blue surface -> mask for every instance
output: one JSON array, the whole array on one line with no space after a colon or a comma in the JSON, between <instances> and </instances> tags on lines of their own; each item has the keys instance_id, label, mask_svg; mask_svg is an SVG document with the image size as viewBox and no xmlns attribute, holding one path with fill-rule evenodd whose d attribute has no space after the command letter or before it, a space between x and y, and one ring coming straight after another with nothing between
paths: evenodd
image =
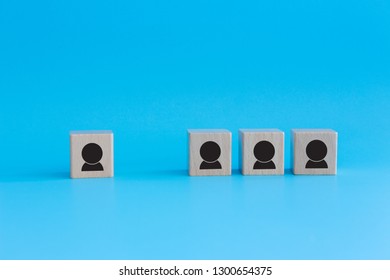
<instances>
[{"instance_id":1,"label":"blue surface","mask_svg":"<svg viewBox=\"0 0 390 280\"><path fill-rule=\"evenodd\" d=\"M118 1L114 3L101 1L0 1L0 148L0 259L390 259L390 253L390 94L390 1L293 1L282 0L269 2L197 1ZM286 131L286 167L291 168L289 144L291 128L323 128L335 128L339 133L339 176L293 176L289 170L283 177L244 177L235 172L232 177L191 178L187 176L187 128L227 128L233 132L233 169L238 167L238 128L278 128ZM115 179L69 180L69 130L112 129L115 134Z\"/></svg>"}]
</instances>

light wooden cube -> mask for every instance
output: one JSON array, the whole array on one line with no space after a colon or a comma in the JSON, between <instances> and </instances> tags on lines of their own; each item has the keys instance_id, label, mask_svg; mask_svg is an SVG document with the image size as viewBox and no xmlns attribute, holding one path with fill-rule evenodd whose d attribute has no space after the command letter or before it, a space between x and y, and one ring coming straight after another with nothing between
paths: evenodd
<instances>
[{"instance_id":1,"label":"light wooden cube","mask_svg":"<svg viewBox=\"0 0 390 280\"><path fill-rule=\"evenodd\" d=\"M337 172L337 139L338 135L336 131L328 129L294 129L292 132L292 137L294 153L294 166L293 170L294 174L311 175L335 175Z\"/></svg>"},{"instance_id":2,"label":"light wooden cube","mask_svg":"<svg viewBox=\"0 0 390 280\"><path fill-rule=\"evenodd\" d=\"M71 166L71 178L89 178L112 177L114 176L113 151L113 135L112 131L75 131L70 133Z\"/></svg>"},{"instance_id":3,"label":"light wooden cube","mask_svg":"<svg viewBox=\"0 0 390 280\"><path fill-rule=\"evenodd\" d=\"M231 175L231 131L219 129L215 130L205 130L191 129L188 130L189 146L189 174L192 176L212 176Z\"/></svg>"},{"instance_id":4,"label":"light wooden cube","mask_svg":"<svg viewBox=\"0 0 390 280\"><path fill-rule=\"evenodd\" d=\"M284 175L284 132L277 129L240 129L241 159L240 163L241 167L241 171L243 175Z\"/></svg>"}]
</instances>

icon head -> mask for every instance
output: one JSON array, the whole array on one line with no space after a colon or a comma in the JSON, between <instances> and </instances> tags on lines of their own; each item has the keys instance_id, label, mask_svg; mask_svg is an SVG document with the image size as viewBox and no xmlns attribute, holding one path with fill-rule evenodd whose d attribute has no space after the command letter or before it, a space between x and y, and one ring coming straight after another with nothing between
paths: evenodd
<instances>
[{"instance_id":1,"label":"icon head","mask_svg":"<svg viewBox=\"0 0 390 280\"><path fill-rule=\"evenodd\" d=\"M82 157L86 163L91 164L91 165L99 163L99 162L102 158L103 154L103 152L100 146L94 143L90 143L85 146L84 147L82 151Z\"/></svg>"},{"instance_id":2,"label":"icon head","mask_svg":"<svg viewBox=\"0 0 390 280\"><path fill-rule=\"evenodd\" d=\"M200 154L203 160L210 163L214 162L218 160L221 154L221 149L219 145L215 142L211 141L208 141L203 144L200 149Z\"/></svg>"},{"instance_id":3,"label":"icon head","mask_svg":"<svg viewBox=\"0 0 390 280\"><path fill-rule=\"evenodd\" d=\"M266 163L272 160L275 154L275 149L273 145L273 144L268 141L259 141L255 146L253 151L254 153L255 158L260 162Z\"/></svg>"},{"instance_id":4,"label":"icon head","mask_svg":"<svg viewBox=\"0 0 390 280\"><path fill-rule=\"evenodd\" d=\"M313 140L307 145L306 149L306 153L309 159L312 161L316 162L324 160L327 154L327 147L325 143L320 140Z\"/></svg>"}]
</instances>

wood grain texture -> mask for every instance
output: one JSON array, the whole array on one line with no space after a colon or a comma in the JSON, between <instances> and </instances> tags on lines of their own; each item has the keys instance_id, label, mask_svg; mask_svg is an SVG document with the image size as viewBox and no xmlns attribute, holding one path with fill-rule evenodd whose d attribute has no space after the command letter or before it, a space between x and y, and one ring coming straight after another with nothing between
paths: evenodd
<instances>
[{"instance_id":1,"label":"wood grain texture","mask_svg":"<svg viewBox=\"0 0 390 280\"><path fill-rule=\"evenodd\" d=\"M199 130L189 129L188 132L188 137L189 141L188 145L189 151L189 176L222 176L231 175L231 131L219 129L215 130ZM201 156L200 153L201 146L208 141L212 141L218 144L221 150L221 153L217 161L221 164L221 169L199 169L204 160Z\"/></svg>"},{"instance_id":2,"label":"wood grain texture","mask_svg":"<svg viewBox=\"0 0 390 280\"><path fill-rule=\"evenodd\" d=\"M241 171L243 175L284 175L284 132L277 129L239 129L240 135L241 157L240 161ZM275 153L271 161L275 164L275 169L255 169L254 166L257 160L254 154L254 149L255 145L262 141L267 141L271 143L274 147Z\"/></svg>"},{"instance_id":3,"label":"wood grain texture","mask_svg":"<svg viewBox=\"0 0 390 280\"><path fill-rule=\"evenodd\" d=\"M114 177L114 160L113 135L112 131L73 131L70 134L71 167L70 165L71 173L71 178L89 178ZM98 162L102 165L103 169L102 171L82 171L83 167L86 163L82 156L82 151L85 146L90 143L94 143L100 146L103 152L102 159Z\"/></svg>"},{"instance_id":4,"label":"wood grain texture","mask_svg":"<svg viewBox=\"0 0 390 280\"><path fill-rule=\"evenodd\" d=\"M336 131L328 129L293 129L292 134L293 160L294 164L293 170L294 174L301 175L333 175L337 174L337 141L338 135ZM326 168L307 168L306 166L310 159L307 154L306 149L309 143L314 140L319 140L326 144L327 150L326 156L323 159L326 163L328 167Z\"/></svg>"}]
</instances>

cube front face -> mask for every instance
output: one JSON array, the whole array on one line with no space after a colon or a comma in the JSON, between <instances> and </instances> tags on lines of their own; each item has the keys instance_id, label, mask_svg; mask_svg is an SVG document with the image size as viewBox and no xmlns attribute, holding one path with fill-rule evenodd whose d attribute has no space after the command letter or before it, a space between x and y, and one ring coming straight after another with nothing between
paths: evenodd
<instances>
[{"instance_id":1,"label":"cube front face","mask_svg":"<svg viewBox=\"0 0 390 280\"><path fill-rule=\"evenodd\" d=\"M284 175L284 132L275 129L271 130L254 130L240 129L241 147L241 170L243 175Z\"/></svg>"},{"instance_id":2,"label":"cube front face","mask_svg":"<svg viewBox=\"0 0 390 280\"><path fill-rule=\"evenodd\" d=\"M294 154L294 174L301 175L335 175L337 172L337 132L330 130L292 130L292 135Z\"/></svg>"},{"instance_id":3,"label":"cube front face","mask_svg":"<svg viewBox=\"0 0 390 280\"><path fill-rule=\"evenodd\" d=\"M231 132L224 130L188 130L189 144L189 174L192 176L222 176L231 175Z\"/></svg>"},{"instance_id":4,"label":"cube front face","mask_svg":"<svg viewBox=\"0 0 390 280\"><path fill-rule=\"evenodd\" d=\"M98 130L93 132L71 132L70 136L71 154L71 178L91 178L112 177L114 176L113 153L113 133L109 131L99 132Z\"/></svg>"}]
</instances>

